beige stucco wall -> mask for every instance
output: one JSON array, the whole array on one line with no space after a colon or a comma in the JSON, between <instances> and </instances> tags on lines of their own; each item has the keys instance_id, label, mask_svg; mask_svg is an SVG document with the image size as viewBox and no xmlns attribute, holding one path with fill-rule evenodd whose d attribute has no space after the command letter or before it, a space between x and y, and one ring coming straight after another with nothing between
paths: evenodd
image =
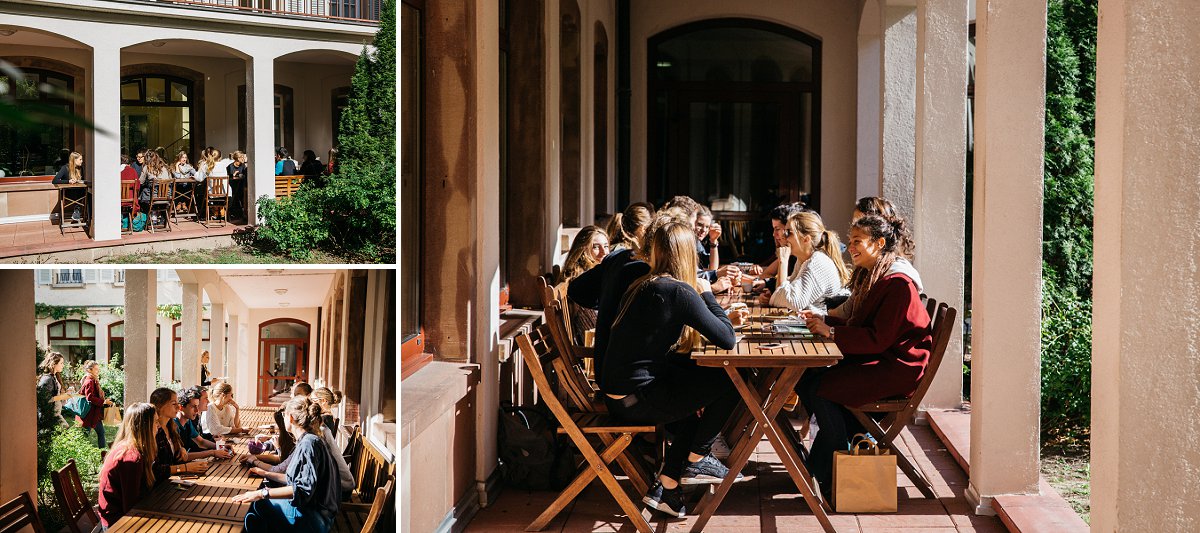
<instances>
[{"instance_id":1,"label":"beige stucco wall","mask_svg":"<svg viewBox=\"0 0 1200 533\"><path fill-rule=\"evenodd\" d=\"M647 43L651 36L681 24L707 19L728 17L755 18L788 26L815 36L822 41L821 105L821 204L818 208L827 225L840 231L848 226L856 191L856 124L859 8L858 2L832 2L821 0L801 0L794 2L759 0L731 3L718 0L702 0L691 2L631 2L630 24L631 106L631 166L630 201L645 200L647 178Z\"/></svg>"},{"instance_id":2,"label":"beige stucco wall","mask_svg":"<svg viewBox=\"0 0 1200 533\"><path fill-rule=\"evenodd\" d=\"M33 321L34 288L34 275L32 270L0 270L0 293L3 297L3 303L0 307L0 336L8 346L22 347L16 350L7 350L0 358L5 371L0 373L0 404L9 406L0 425L0 502L6 502L23 492L29 492L36 503L36 410L31 408L37 403L32 379L36 374L36 366L32 352L34 333L28 325Z\"/></svg>"},{"instance_id":3,"label":"beige stucco wall","mask_svg":"<svg viewBox=\"0 0 1200 533\"><path fill-rule=\"evenodd\" d=\"M1100 2L1097 68L1094 315L1093 333L1091 527L1093 531L1195 531L1200 528L1200 489L1195 482L1200 471L1200 425L1195 422L1195 407L1200 401L1200 268L1196 260L1200 237L1196 214L1200 209L1200 172L1195 163L1200 157L1200 134L1194 124L1200 113L1200 41L1200 23L1192 0L1164 0L1153 2L1104 1Z\"/></svg>"},{"instance_id":4,"label":"beige stucco wall","mask_svg":"<svg viewBox=\"0 0 1200 533\"><path fill-rule=\"evenodd\" d=\"M594 185L597 179L607 184L609 199L615 199L616 151L616 64L618 57L616 38L616 9L614 0L579 0L582 20L580 33L582 118L581 125L581 158L583 167L581 189L581 225L590 225L596 215ZM607 121L606 140L607 153L597 154L595 150L595 124L601 118L595 117L595 62L596 22L602 23L608 40L607 77L607 114L602 119ZM595 162L598 157L607 159L607 173L603 176L595 176ZM614 206L610 204L607 213L611 213Z\"/></svg>"}]
</instances>

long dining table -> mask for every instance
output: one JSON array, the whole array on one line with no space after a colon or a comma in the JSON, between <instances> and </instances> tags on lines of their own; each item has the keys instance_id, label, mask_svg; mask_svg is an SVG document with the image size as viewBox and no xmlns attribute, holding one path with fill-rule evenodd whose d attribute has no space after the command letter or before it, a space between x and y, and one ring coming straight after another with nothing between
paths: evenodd
<instances>
[{"instance_id":1,"label":"long dining table","mask_svg":"<svg viewBox=\"0 0 1200 533\"><path fill-rule=\"evenodd\" d=\"M798 489L825 531L835 532L828 515L832 512L828 504L818 496L812 478L801 459L802 442L785 415L781 416L782 409L806 369L831 366L843 357L834 342L815 336L798 326L783 328L785 332L775 331L775 322L794 318L787 310L761 305L752 297L744 296L736 289L721 299L726 308L735 303L745 303L751 315L745 325L738 328L738 343L729 350L706 344L692 353L691 357L698 365L724 369L737 390L745 408L734 415L734 421L726 435L731 448L728 460L729 474L715 489L705 494L698 505L699 517L690 530L694 532L703 531L706 524L717 510L761 439L766 436Z\"/></svg>"},{"instance_id":2,"label":"long dining table","mask_svg":"<svg viewBox=\"0 0 1200 533\"><path fill-rule=\"evenodd\" d=\"M242 414L243 426L249 426L250 434L224 437L232 446L233 456L228 459L208 458L196 460L209 462L210 466L204 474L176 476L159 484L124 516L109 528L110 533L141 532L185 532L218 533L242 531L245 516L249 508L249 503L235 503L231 501L234 496L259 487L263 479L250 474L249 467L242 465L239 458L249 453L247 443L256 434L273 433L274 429L266 424L252 424L249 422L263 422L272 410L257 408L245 408ZM177 481L195 484L187 486Z\"/></svg>"}]
</instances>

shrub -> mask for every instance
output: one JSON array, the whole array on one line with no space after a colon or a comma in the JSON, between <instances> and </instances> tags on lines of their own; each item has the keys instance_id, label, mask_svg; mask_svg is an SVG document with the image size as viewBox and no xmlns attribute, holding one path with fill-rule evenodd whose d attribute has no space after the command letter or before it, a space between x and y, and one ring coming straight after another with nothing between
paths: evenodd
<instances>
[{"instance_id":1,"label":"shrub","mask_svg":"<svg viewBox=\"0 0 1200 533\"><path fill-rule=\"evenodd\" d=\"M39 437L38 507L40 516L48 531L59 531L66 522L56 500L50 473L66 465L69 460L74 458L84 490L90 501L97 502L98 476L102 463L99 450L96 446L94 437L87 436L80 427L60 427L49 432L49 437L44 441Z\"/></svg>"},{"instance_id":2,"label":"shrub","mask_svg":"<svg viewBox=\"0 0 1200 533\"><path fill-rule=\"evenodd\" d=\"M100 364L100 384L107 398L111 399L116 406L124 406L125 373L123 369L121 355L118 353L111 354L108 364Z\"/></svg>"}]
</instances>

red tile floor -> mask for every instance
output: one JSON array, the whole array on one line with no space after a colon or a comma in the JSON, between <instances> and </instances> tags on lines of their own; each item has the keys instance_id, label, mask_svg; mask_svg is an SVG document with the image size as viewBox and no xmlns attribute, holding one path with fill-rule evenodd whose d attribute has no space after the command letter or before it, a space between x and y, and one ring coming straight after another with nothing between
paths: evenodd
<instances>
[{"instance_id":1,"label":"red tile floor","mask_svg":"<svg viewBox=\"0 0 1200 533\"><path fill-rule=\"evenodd\" d=\"M924 499L909 480L898 469L899 512L891 514L831 515L832 523L839 532L933 531L938 532L1006 532L999 518L973 515L963 495L967 482L966 474L928 426L911 426L903 431L897 446L914 461L934 486L938 500ZM818 522L808 509L768 441L763 439L744 472L748 479L735 485L721 507L709 522L705 531L734 532L821 532ZM545 532L635 531L603 487L594 481L578 499L545 528ZM504 488L496 502L476 515L465 531L472 532L522 531L558 494ZM697 518L663 520L662 514L645 512L656 531L687 532Z\"/></svg>"},{"instance_id":2,"label":"red tile floor","mask_svg":"<svg viewBox=\"0 0 1200 533\"><path fill-rule=\"evenodd\" d=\"M201 223L185 219L170 223L172 231L157 230L154 234L147 231L121 236L120 240L104 241L94 241L84 228L68 228L61 232L59 226L48 221L19 223L15 224L0 224L0 258L76 250L90 248L214 236L229 235L246 226L227 224L223 227L216 226L206 227Z\"/></svg>"}]
</instances>

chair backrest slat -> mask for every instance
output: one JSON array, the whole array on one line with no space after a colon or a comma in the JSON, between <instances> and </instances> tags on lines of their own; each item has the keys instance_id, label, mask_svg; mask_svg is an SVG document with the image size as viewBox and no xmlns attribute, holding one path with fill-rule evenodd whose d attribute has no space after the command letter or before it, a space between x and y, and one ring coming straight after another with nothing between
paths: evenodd
<instances>
[{"instance_id":1,"label":"chair backrest slat","mask_svg":"<svg viewBox=\"0 0 1200 533\"><path fill-rule=\"evenodd\" d=\"M66 465L59 470L51 472L52 483L55 491L56 498L61 509L66 512L68 529L73 533L89 533L100 521L86 495L83 488L76 464L74 459L69 459Z\"/></svg>"},{"instance_id":2,"label":"chair backrest slat","mask_svg":"<svg viewBox=\"0 0 1200 533\"><path fill-rule=\"evenodd\" d=\"M0 506L0 533L17 533L28 525L37 533L45 533L45 529L38 516L36 509L28 492L24 492Z\"/></svg>"},{"instance_id":3,"label":"chair backrest slat","mask_svg":"<svg viewBox=\"0 0 1200 533\"><path fill-rule=\"evenodd\" d=\"M575 346L562 315L562 306L555 289L547 284L545 278L541 278L544 321L547 328L550 340L557 348L557 357L550 362L558 377L563 394L571 409L584 412L591 412L598 409L593 400L594 391L584 372L581 359L574 351Z\"/></svg>"},{"instance_id":4,"label":"chair backrest slat","mask_svg":"<svg viewBox=\"0 0 1200 533\"><path fill-rule=\"evenodd\" d=\"M957 310L944 303L937 304L935 311L931 314L932 334L932 347L925 371L916 390L910 398L908 404L898 418L907 421L919 407L922 400L936 376L955 326ZM931 304L935 301L930 299Z\"/></svg>"},{"instance_id":5,"label":"chair backrest slat","mask_svg":"<svg viewBox=\"0 0 1200 533\"><path fill-rule=\"evenodd\" d=\"M392 499L394 492L394 479L389 479L384 486L378 488L369 513L365 521L362 529L362 533L374 533L376 530L386 510L393 508Z\"/></svg>"},{"instance_id":6,"label":"chair backrest slat","mask_svg":"<svg viewBox=\"0 0 1200 533\"><path fill-rule=\"evenodd\" d=\"M552 389L543 366L543 361L552 360L558 357L557 349L550 338L548 325L543 324L530 333L524 333L516 337L519 349L526 366L534 380L535 386L542 391L541 399L568 433L580 433L579 427L575 424L567 410Z\"/></svg>"}]
</instances>

